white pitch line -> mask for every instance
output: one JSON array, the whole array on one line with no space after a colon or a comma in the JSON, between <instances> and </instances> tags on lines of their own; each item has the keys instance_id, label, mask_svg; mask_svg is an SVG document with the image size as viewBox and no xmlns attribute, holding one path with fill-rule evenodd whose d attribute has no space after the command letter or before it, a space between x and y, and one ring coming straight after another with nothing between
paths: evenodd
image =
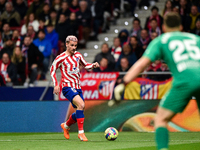
<instances>
[{"instance_id":1,"label":"white pitch line","mask_svg":"<svg viewBox=\"0 0 200 150\"><path fill-rule=\"evenodd\" d=\"M73 141L77 141L75 140L71 140L59 139L55 139L49 140L51 139L47 140L25 140L27 139L21 140L13 140L7 139L9 140L0 140L0 142L8 142L23 141L31 141L29 142L36 141L70 141L68 142ZM120 142L153 142L156 140L117 140ZM168 142L200 142L200 140L171 140ZM90 140L88 141L95 142L105 142L103 141Z\"/></svg>"}]
</instances>

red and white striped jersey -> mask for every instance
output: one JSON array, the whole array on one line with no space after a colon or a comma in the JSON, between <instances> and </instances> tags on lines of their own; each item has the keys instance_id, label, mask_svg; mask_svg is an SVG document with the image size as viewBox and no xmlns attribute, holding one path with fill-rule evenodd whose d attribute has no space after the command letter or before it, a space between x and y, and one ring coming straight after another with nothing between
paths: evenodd
<instances>
[{"instance_id":1,"label":"red and white striped jersey","mask_svg":"<svg viewBox=\"0 0 200 150\"><path fill-rule=\"evenodd\" d=\"M93 64L89 63L86 62L83 57L82 54L76 51L75 51L74 55L68 55L64 52L57 56L52 65L50 69L50 73L55 87L56 85L57 87L58 83L56 76L56 70L59 68L61 72L61 83L62 87L71 87L77 89L81 89L80 82L80 76L79 63L87 69L93 69Z\"/></svg>"}]
</instances>

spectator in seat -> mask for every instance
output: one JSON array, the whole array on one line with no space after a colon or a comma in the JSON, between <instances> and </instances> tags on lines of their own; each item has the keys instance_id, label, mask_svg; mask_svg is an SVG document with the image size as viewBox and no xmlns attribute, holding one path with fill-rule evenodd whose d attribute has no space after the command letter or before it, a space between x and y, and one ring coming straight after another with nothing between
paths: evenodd
<instances>
[{"instance_id":1,"label":"spectator in seat","mask_svg":"<svg viewBox=\"0 0 200 150\"><path fill-rule=\"evenodd\" d=\"M40 19L41 19L45 21L45 25L47 25L48 21L49 23L50 17L50 7L48 3L44 3L43 10L40 15L39 18Z\"/></svg>"},{"instance_id":2,"label":"spectator in seat","mask_svg":"<svg viewBox=\"0 0 200 150\"><path fill-rule=\"evenodd\" d=\"M132 50L135 54L138 60L143 54L144 52L144 49L138 44L138 40L137 37L133 36L132 37L131 35L129 44L131 48L131 52Z\"/></svg>"},{"instance_id":3,"label":"spectator in seat","mask_svg":"<svg viewBox=\"0 0 200 150\"><path fill-rule=\"evenodd\" d=\"M29 25L27 29L27 33L23 36L22 37L22 41L25 39L23 38L27 36L31 37L32 41L33 40L37 38L37 34L34 30L33 26L31 25Z\"/></svg>"},{"instance_id":4,"label":"spectator in seat","mask_svg":"<svg viewBox=\"0 0 200 150\"><path fill-rule=\"evenodd\" d=\"M78 0L72 0L71 3L69 10L70 10L70 11L75 13L79 11L79 5Z\"/></svg>"},{"instance_id":5,"label":"spectator in seat","mask_svg":"<svg viewBox=\"0 0 200 150\"><path fill-rule=\"evenodd\" d=\"M25 16L28 9L28 8L25 2L23 1L25 0L16 0L16 3L14 5L15 10L20 14L21 20L23 20Z\"/></svg>"},{"instance_id":6,"label":"spectator in seat","mask_svg":"<svg viewBox=\"0 0 200 150\"><path fill-rule=\"evenodd\" d=\"M91 4L90 9L92 13L93 22L93 26L94 40L98 40L97 37L97 36L99 32L100 27L103 25L104 17L103 18L104 12L104 7L102 2L100 1L102 0L92 0L92 6Z\"/></svg>"},{"instance_id":7,"label":"spectator in seat","mask_svg":"<svg viewBox=\"0 0 200 150\"><path fill-rule=\"evenodd\" d=\"M157 36L158 38L158 36L157 32L152 32L151 35L150 39L151 37L150 41L154 40Z\"/></svg>"},{"instance_id":8,"label":"spectator in seat","mask_svg":"<svg viewBox=\"0 0 200 150\"><path fill-rule=\"evenodd\" d=\"M127 72L131 66L130 67L129 61L127 57L122 57L120 61L120 65L119 66L116 70L116 71L121 72Z\"/></svg>"},{"instance_id":9,"label":"spectator in seat","mask_svg":"<svg viewBox=\"0 0 200 150\"><path fill-rule=\"evenodd\" d=\"M145 29L144 28L141 32L141 38L139 40L139 44L145 51L150 41L149 34L148 36L148 31Z\"/></svg>"},{"instance_id":10,"label":"spectator in seat","mask_svg":"<svg viewBox=\"0 0 200 150\"><path fill-rule=\"evenodd\" d=\"M0 52L0 58L2 58L3 53L7 53L9 56L10 58L12 56L14 47L14 41L13 43L12 39L8 39L4 44L4 46L2 50Z\"/></svg>"},{"instance_id":11,"label":"spectator in seat","mask_svg":"<svg viewBox=\"0 0 200 150\"><path fill-rule=\"evenodd\" d=\"M2 35L3 42L6 42L7 40L12 38L12 30L10 30L10 25L7 23L6 22L3 26L3 30Z\"/></svg>"},{"instance_id":12,"label":"spectator in seat","mask_svg":"<svg viewBox=\"0 0 200 150\"><path fill-rule=\"evenodd\" d=\"M45 31L46 36L45 36L48 41L50 41L50 42L52 46L52 52L54 55L55 57L58 51L58 43L59 37L57 32L56 32L54 27L53 24L49 23L46 28Z\"/></svg>"},{"instance_id":13,"label":"spectator in seat","mask_svg":"<svg viewBox=\"0 0 200 150\"><path fill-rule=\"evenodd\" d=\"M140 38L141 31L142 29L140 23L140 19L139 18L135 18L132 23L132 28L130 32L131 37L132 36L137 36L135 37Z\"/></svg>"},{"instance_id":14,"label":"spectator in seat","mask_svg":"<svg viewBox=\"0 0 200 150\"><path fill-rule=\"evenodd\" d=\"M137 56L136 58L135 52L132 51L131 48L129 44L126 44L123 46L122 53L119 58L117 63L116 64L115 68L119 68L120 62L121 62L121 58L126 57L128 58L129 64L132 66L137 60Z\"/></svg>"},{"instance_id":15,"label":"spectator in seat","mask_svg":"<svg viewBox=\"0 0 200 150\"><path fill-rule=\"evenodd\" d=\"M65 43L61 41L58 41L58 47L59 49L57 55L58 55L64 52L66 49Z\"/></svg>"},{"instance_id":16,"label":"spectator in seat","mask_svg":"<svg viewBox=\"0 0 200 150\"><path fill-rule=\"evenodd\" d=\"M45 20L41 19L37 20L39 21L39 25L38 30L43 29L44 31L45 27Z\"/></svg>"},{"instance_id":17,"label":"spectator in seat","mask_svg":"<svg viewBox=\"0 0 200 150\"><path fill-rule=\"evenodd\" d=\"M94 61L95 62L101 63L100 62L103 57L106 57L108 60L108 66L109 68L113 68L114 70L115 60L112 54L110 53L108 44L107 43L103 43L101 47L101 52L96 55Z\"/></svg>"},{"instance_id":18,"label":"spectator in seat","mask_svg":"<svg viewBox=\"0 0 200 150\"><path fill-rule=\"evenodd\" d=\"M9 86L11 86L16 83L17 79L17 71L15 66L11 61L8 53L3 53L2 58L0 61L0 75L1 73L0 78L1 78L0 80L2 80L2 76L3 78L3 80L6 81L6 85Z\"/></svg>"},{"instance_id":19,"label":"spectator in seat","mask_svg":"<svg viewBox=\"0 0 200 150\"><path fill-rule=\"evenodd\" d=\"M21 19L19 14L13 7L13 6L12 2L7 2L5 5L6 8L2 15L0 16L0 20L1 20L3 24L8 23L10 23L8 24L12 27L20 26Z\"/></svg>"},{"instance_id":20,"label":"spectator in seat","mask_svg":"<svg viewBox=\"0 0 200 150\"><path fill-rule=\"evenodd\" d=\"M163 11L162 14L163 18L168 12L172 12L173 6L172 1L171 0L167 0L165 3L165 6Z\"/></svg>"},{"instance_id":21,"label":"spectator in seat","mask_svg":"<svg viewBox=\"0 0 200 150\"><path fill-rule=\"evenodd\" d=\"M58 24L57 24L55 29L59 36L59 40L63 42L65 42L65 38L66 38L68 27L67 29L66 16L63 14L61 14L59 19Z\"/></svg>"},{"instance_id":22,"label":"spectator in seat","mask_svg":"<svg viewBox=\"0 0 200 150\"><path fill-rule=\"evenodd\" d=\"M177 6L179 7L180 6L179 1L180 0L173 0L172 3L174 7L178 7Z\"/></svg>"},{"instance_id":23,"label":"spectator in seat","mask_svg":"<svg viewBox=\"0 0 200 150\"><path fill-rule=\"evenodd\" d=\"M120 72L127 72L130 68L131 67L129 63L129 61L127 57L122 57L120 61L120 66L119 64L118 69L117 67L115 71ZM125 75L119 75L119 78L118 76L116 83L117 81L117 84L121 83L122 79L124 76Z\"/></svg>"},{"instance_id":24,"label":"spectator in seat","mask_svg":"<svg viewBox=\"0 0 200 150\"><path fill-rule=\"evenodd\" d=\"M149 36L151 36L152 33L155 32L159 35L157 36L161 35L161 30L157 23L157 20L153 18L150 22Z\"/></svg>"},{"instance_id":25,"label":"spectator in seat","mask_svg":"<svg viewBox=\"0 0 200 150\"><path fill-rule=\"evenodd\" d=\"M33 1L29 8L28 7L27 15L32 14L30 13L34 13L36 19L38 19L40 16L43 10L44 2L44 0L33 0Z\"/></svg>"},{"instance_id":26,"label":"spectator in seat","mask_svg":"<svg viewBox=\"0 0 200 150\"><path fill-rule=\"evenodd\" d=\"M64 14L66 16L66 20L68 18L71 12L69 9L69 5L67 1L65 0L64 0L61 5L61 8L58 12L57 19L58 17L57 21L57 23L59 19L61 14Z\"/></svg>"},{"instance_id":27,"label":"spectator in seat","mask_svg":"<svg viewBox=\"0 0 200 150\"><path fill-rule=\"evenodd\" d=\"M170 71L166 63L162 61L161 60L161 64L160 68L157 69L157 71L164 72L170 72ZM164 81L171 78L171 74L164 74L162 75L158 75L157 80L160 81Z\"/></svg>"},{"instance_id":28,"label":"spectator in seat","mask_svg":"<svg viewBox=\"0 0 200 150\"><path fill-rule=\"evenodd\" d=\"M193 5L191 7L191 11L190 16L191 18L190 31L194 29L196 25L196 20L199 19L200 19L200 12L199 14L197 6Z\"/></svg>"},{"instance_id":29,"label":"spectator in seat","mask_svg":"<svg viewBox=\"0 0 200 150\"><path fill-rule=\"evenodd\" d=\"M117 37L115 37L113 41L113 45L110 49L111 53L114 57L115 58L115 62L117 62L119 58L120 54L121 56L122 48L120 43L120 39Z\"/></svg>"},{"instance_id":30,"label":"spectator in seat","mask_svg":"<svg viewBox=\"0 0 200 150\"><path fill-rule=\"evenodd\" d=\"M147 70L147 71L152 72L170 72L170 71L166 63L161 60L157 60L153 63L151 63ZM159 81L163 81L168 79L172 77L171 76L170 74L164 74L166 75L160 74L162 75L149 75L146 77L152 80Z\"/></svg>"},{"instance_id":31,"label":"spectator in seat","mask_svg":"<svg viewBox=\"0 0 200 150\"><path fill-rule=\"evenodd\" d=\"M21 46L21 39L20 34L18 30L14 30L13 32L12 39L13 43L14 41L14 46Z\"/></svg>"},{"instance_id":32,"label":"spectator in seat","mask_svg":"<svg viewBox=\"0 0 200 150\"><path fill-rule=\"evenodd\" d=\"M25 35L27 32L27 27L30 25L32 25L34 29L35 32L38 32L39 28L39 24L38 20L35 19L35 17L34 13L31 13L27 16L25 24L21 27L21 35Z\"/></svg>"},{"instance_id":33,"label":"spectator in seat","mask_svg":"<svg viewBox=\"0 0 200 150\"><path fill-rule=\"evenodd\" d=\"M79 25L83 27L82 32L83 33L81 33L83 38L81 39L80 39L79 43L81 44L85 44L89 39L90 34L91 30L91 21L92 17L91 12L88 8L87 10L88 4L86 1L80 1L80 9L76 14L79 24Z\"/></svg>"},{"instance_id":34,"label":"spectator in seat","mask_svg":"<svg viewBox=\"0 0 200 150\"><path fill-rule=\"evenodd\" d=\"M47 24L51 23L54 27L55 29L57 22L57 14L56 10L52 9L50 13L50 17L49 21L46 21L46 25Z\"/></svg>"},{"instance_id":35,"label":"spectator in seat","mask_svg":"<svg viewBox=\"0 0 200 150\"><path fill-rule=\"evenodd\" d=\"M191 9L188 3L187 4L187 0L180 0L179 5L179 13L181 17L181 23L183 27L183 31L188 32L190 32L190 28L191 22L192 21L190 15L189 17L190 9Z\"/></svg>"},{"instance_id":36,"label":"spectator in seat","mask_svg":"<svg viewBox=\"0 0 200 150\"><path fill-rule=\"evenodd\" d=\"M5 0L0 0L0 14L2 14L5 10L5 5L7 1Z\"/></svg>"},{"instance_id":37,"label":"spectator in seat","mask_svg":"<svg viewBox=\"0 0 200 150\"><path fill-rule=\"evenodd\" d=\"M190 32L192 33L200 36L200 19L197 19L196 22L196 27Z\"/></svg>"},{"instance_id":38,"label":"spectator in seat","mask_svg":"<svg viewBox=\"0 0 200 150\"><path fill-rule=\"evenodd\" d=\"M118 36L120 39L121 46L123 47L124 44L127 44L129 35L129 33L127 29L124 29L119 32Z\"/></svg>"},{"instance_id":39,"label":"spectator in seat","mask_svg":"<svg viewBox=\"0 0 200 150\"><path fill-rule=\"evenodd\" d=\"M22 52L20 47L15 47L13 51L13 56L12 54L11 62L16 66L17 72L17 79L18 79L16 83L18 85L24 85L26 78L26 72L25 74L26 66L26 61L24 56L22 56Z\"/></svg>"},{"instance_id":40,"label":"spectator in seat","mask_svg":"<svg viewBox=\"0 0 200 150\"><path fill-rule=\"evenodd\" d=\"M172 11L178 13L179 15L179 8L180 7L176 6L174 7L173 7Z\"/></svg>"},{"instance_id":41,"label":"spectator in seat","mask_svg":"<svg viewBox=\"0 0 200 150\"><path fill-rule=\"evenodd\" d=\"M145 29L149 30L151 28L150 23L150 22L153 18L157 20L157 23L160 28L162 27L163 19L159 14L159 12L158 14L159 10L158 7L154 6L151 8L151 16L147 17L145 25Z\"/></svg>"},{"instance_id":42,"label":"spectator in seat","mask_svg":"<svg viewBox=\"0 0 200 150\"><path fill-rule=\"evenodd\" d=\"M52 46L51 42L46 39L45 36L46 38L45 31L43 30L39 30L38 34L38 38L33 41L33 45L34 43L42 53L44 57L42 65L42 66L41 80L46 79L45 76L46 78L46 74L48 70L50 58L50 56L52 52Z\"/></svg>"},{"instance_id":43,"label":"spectator in seat","mask_svg":"<svg viewBox=\"0 0 200 150\"><path fill-rule=\"evenodd\" d=\"M191 19L189 15L184 15L186 16L180 15L179 13L179 6L175 6L174 8L173 6L173 12L175 12L179 14L180 16L181 18L181 23L183 27L183 31L185 31L189 32L190 28L190 25Z\"/></svg>"},{"instance_id":44,"label":"spectator in seat","mask_svg":"<svg viewBox=\"0 0 200 150\"><path fill-rule=\"evenodd\" d=\"M94 67L93 72L110 72L113 71L109 68L108 63L109 62L107 58L106 57L102 57L100 61L100 67L99 68L95 68Z\"/></svg>"},{"instance_id":45,"label":"spectator in seat","mask_svg":"<svg viewBox=\"0 0 200 150\"><path fill-rule=\"evenodd\" d=\"M38 67L43 61L44 56L43 55L39 50L38 47L33 44L32 41L31 37L27 36L24 39L24 44L22 46L22 53L24 57L25 55L26 65L26 76L30 75L29 76L30 80L29 82L29 86L32 87L34 86L34 82L36 81L38 74ZM25 81L25 85L27 84Z\"/></svg>"},{"instance_id":46,"label":"spectator in seat","mask_svg":"<svg viewBox=\"0 0 200 150\"><path fill-rule=\"evenodd\" d=\"M108 29L109 31L110 27L110 21L108 20L112 20L114 25L115 23L116 25L116 18L118 17L119 13L119 9L116 8L116 3L120 2L119 0L115 0L115 4L112 0L110 1L104 1L103 6L104 6L103 19L103 24L101 28L101 32L106 33ZM113 14L113 16L110 15Z\"/></svg>"},{"instance_id":47,"label":"spectator in seat","mask_svg":"<svg viewBox=\"0 0 200 150\"><path fill-rule=\"evenodd\" d=\"M189 15L190 11L190 7L187 1L188 0L180 0L179 3L179 7L180 5L179 9L179 13L182 17L183 16Z\"/></svg>"},{"instance_id":48,"label":"spectator in seat","mask_svg":"<svg viewBox=\"0 0 200 150\"><path fill-rule=\"evenodd\" d=\"M62 4L62 0L53 0L52 5L52 9L54 9L57 13L61 8Z\"/></svg>"},{"instance_id":49,"label":"spectator in seat","mask_svg":"<svg viewBox=\"0 0 200 150\"><path fill-rule=\"evenodd\" d=\"M151 63L147 69L145 70L149 72L154 72L158 71L158 70L161 66L161 61L159 60L154 61L156 62ZM152 80L158 81L158 79L159 75L153 74L149 74L151 75L147 75L146 77ZM145 76L144 74L143 77Z\"/></svg>"},{"instance_id":50,"label":"spectator in seat","mask_svg":"<svg viewBox=\"0 0 200 150\"><path fill-rule=\"evenodd\" d=\"M78 27L78 22L76 18L76 13L73 13L73 11L70 15L69 19L66 20L67 26L68 29L71 29L69 30L67 30L67 37L69 35L73 35L77 37Z\"/></svg>"}]
</instances>

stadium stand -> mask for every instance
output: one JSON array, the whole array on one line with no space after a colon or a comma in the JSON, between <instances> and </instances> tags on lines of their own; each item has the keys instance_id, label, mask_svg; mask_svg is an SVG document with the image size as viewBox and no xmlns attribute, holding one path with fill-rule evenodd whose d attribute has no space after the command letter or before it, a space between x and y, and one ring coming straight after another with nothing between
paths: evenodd
<instances>
[{"instance_id":1,"label":"stadium stand","mask_svg":"<svg viewBox=\"0 0 200 150\"><path fill-rule=\"evenodd\" d=\"M195 12L200 10L200 5L198 0L189 1L185 0L176 1L178 0L167 1L161 0L157 1L151 0L150 1L146 0L137 1L139 8L134 1L134 0L130 2L125 0L122 1L118 0L101 1L103 0L86 0L87 4L87 8L91 13L90 20L90 30L85 30L83 25L84 21L77 27L72 25L78 25L74 20L75 18L80 21L79 17L82 12L79 6L80 1L74 0L73 1L67 0L61 0L58 5L55 0L30 0L26 1L22 0L16 1L9 0L8 7L12 2L14 8L12 11L18 13L21 18L18 26L10 26L6 24L5 19L2 19L0 24L1 34L0 53L2 53L1 49L5 49L7 41L11 40L21 46L23 45L23 37L29 35L34 40L37 36L37 31L40 29L46 29L46 25L52 26L59 35L58 48L54 48L50 62L55 58L55 56L61 53L65 50L64 37L72 33L77 35L81 42L78 49L83 55L88 62L93 62L96 55L101 52L101 45L106 42L109 47L113 47L113 39L120 36L118 35L124 31L128 36L126 41L123 36L122 36L120 41L126 44L130 42L130 36L134 36L134 20L139 20L140 31L137 35L137 40L141 41L140 33L148 23L146 20L149 19L149 26L152 26L152 22L159 24L161 23L156 15L154 17L149 15L154 14L153 10L158 10L159 18L170 11L170 2L172 3L171 11L176 11L181 14L184 31L191 32L199 35L200 24L199 21L199 12ZM37 80L34 86L41 86L48 85L51 80L48 71L46 75L46 80ZM151 35L148 39L152 40L161 33L155 29L150 31ZM6 1L2 1L0 4L0 11L2 16L6 11ZM24 33L21 35L21 42L13 36L14 30L18 30L20 33ZM104 10L95 6L98 4L104 5ZM67 25L65 31L62 32L62 24ZM84 33L90 33L89 37L85 37ZM62 18L59 17L63 15L67 18L64 18L64 23ZM38 78L40 77L41 71L39 71ZM31 19L31 13L35 14ZM69 30L74 26L73 31ZM193 10L189 13L192 6ZM36 28L34 22L37 22ZM97 8L99 9L98 14L97 13ZM77 16L73 16L75 12ZM129 43L134 45L134 38L133 43ZM135 52L137 56L138 57L137 51ZM71 11L73 14L70 16ZM23 7L23 10L19 9ZM62 34L66 32L66 35Z\"/></svg>"}]
</instances>

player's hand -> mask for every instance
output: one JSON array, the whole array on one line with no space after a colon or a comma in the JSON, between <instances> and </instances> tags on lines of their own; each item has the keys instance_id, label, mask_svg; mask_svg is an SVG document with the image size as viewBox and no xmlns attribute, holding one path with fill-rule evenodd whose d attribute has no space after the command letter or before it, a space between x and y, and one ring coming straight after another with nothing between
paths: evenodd
<instances>
[{"instance_id":1,"label":"player's hand","mask_svg":"<svg viewBox=\"0 0 200 150\"><path fill-rule=\"evenodd\" d=\"M53 94L54 94L58 95L60 91L60 89L59 85L55 86L54 89Z\"/></svg>"},{"instance_id":2,"label":"player's hand","mask_svg":"<svg viewBox=\"0 0 200 150\"><path fill-rule=\"evenodd\" d=\"M117 85L114 90L114 98L116 101L120 101L121 99L122 94L125 88L125 84L124 83L120 83L122 84Z\"/></svg>"},{"instance_id":3,"label":"player's hand","mask_svg":"<svg viewBox=\"0 0 200 150\"><path fill-rule=\"evenodd\" d=\"M96 63L93 63L94 68L96 68L100 67L98 62L94 62Z\"/></svg>"}]
</instances>

